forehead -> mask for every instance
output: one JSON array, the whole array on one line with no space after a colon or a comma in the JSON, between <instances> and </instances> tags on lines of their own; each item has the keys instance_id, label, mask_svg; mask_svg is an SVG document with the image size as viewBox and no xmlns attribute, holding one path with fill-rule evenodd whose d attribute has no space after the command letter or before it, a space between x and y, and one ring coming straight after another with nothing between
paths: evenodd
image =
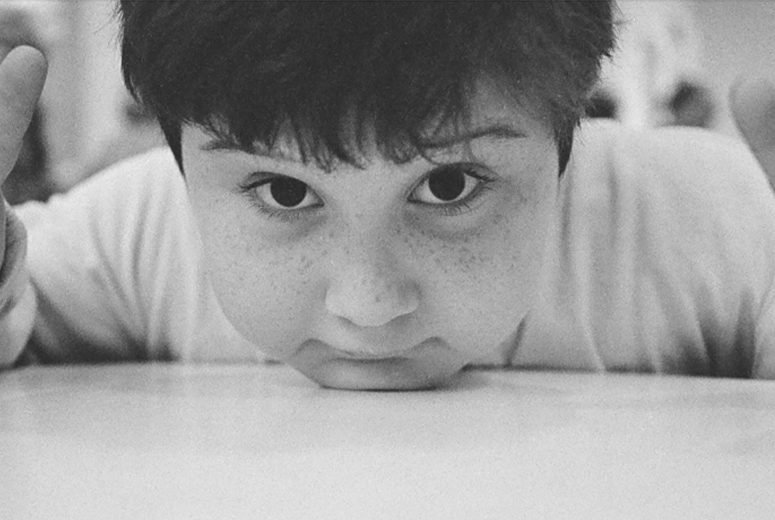
<instances>
[{"instance_id":1,"label":"forehead","mask_svg":"<svg viewBox=\"0 0 775 520\"><path fill-rule=\"evenodd\" d=\"M466 115L446 124L428 125L435 130L425 134L420 143L422 152L431 155L459 148L479 139L540 138L553 136L549 118L541 108L520 103L493 80L483 80L478 82L470 101L469 110ZM284 162L308 163L310 158L301 151L298 141L289 124L282 127L270 146L259 142L247 144L239 142L230 135L226 126L222 125L217 131L186 132L184 127L184 140L188 135L195 141L194 146L204 152L237 152L269 158ZM344 142L356 143L359 153L366 161L379 155L380 145L377 141L373 127L359 125L354 118L344 118Z\"/></svg>"}]
</instances>

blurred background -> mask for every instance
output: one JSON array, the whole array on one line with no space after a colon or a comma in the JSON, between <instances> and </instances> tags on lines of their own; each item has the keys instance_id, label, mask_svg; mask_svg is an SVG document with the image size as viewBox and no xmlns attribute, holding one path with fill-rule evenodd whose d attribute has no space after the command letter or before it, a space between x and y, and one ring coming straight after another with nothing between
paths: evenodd
<instances>
[{"instance_id":1,"label":"blurred background","mask_svg":"<svg viewBox=\"0 0 775 520\"><path fill-rule=\"evenodd\" d=\"M0 0L0 44L30 43L42 49L49 58L49 75L38 112L16 169L3 189L10 201L16 203L30 199L44 199L52 192L65 190L118 159L163 143L154 122L126 95L121 76L114 0ZM634 126L688 125L705 127L732 136L737 135L726 104L726 93L738 74L762 76L775 80L775 0L750 1L666 0L620 0L620 47L614 59L605 64L603 80L594 97L590 117L612 117Z\"/></svg>"}]
</instances>

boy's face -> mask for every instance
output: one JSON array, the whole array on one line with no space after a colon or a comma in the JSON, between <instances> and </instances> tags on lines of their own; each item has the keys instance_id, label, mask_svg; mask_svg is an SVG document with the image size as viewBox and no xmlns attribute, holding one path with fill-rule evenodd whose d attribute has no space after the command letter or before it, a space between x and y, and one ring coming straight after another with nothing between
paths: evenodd
<instances>
[{"instance_id":1,"label":"boy's face","mask_svg":"<svg viewBox=\"0 0 775 520\"><path fill-rule=\"evenodd\" d=\"M209 275L224 312L239 332L270 356L292 366L324 386L357 389L418 389L440 385L464 366L508 344L536 299L546 240L554 212L558 179L557 151L549 124L532 117L491 86L481 85L474 106L468 140L448 139L442 135L430 161L419 157L405 164L395 164L372 152L363 169L343 164L329 173L298 161L298 153L287 142L272 154L230 149L197 127L184 125L182 140L183 159L192 206L202 234Z\"/></svg>"}]
</instances>

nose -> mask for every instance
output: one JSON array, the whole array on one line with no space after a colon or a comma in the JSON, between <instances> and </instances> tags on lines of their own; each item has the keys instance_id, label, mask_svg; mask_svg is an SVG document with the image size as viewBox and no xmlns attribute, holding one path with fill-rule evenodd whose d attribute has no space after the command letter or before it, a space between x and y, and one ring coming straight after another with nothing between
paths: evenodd
<instances>
[{"instance_id":1,"label":"nose","mask_svg":"<svg viewBox=\"0 0 775 520\"><path fill-rule=\"evenodd\" d=\"M399 317L411 314L418 308L420 300L419 287L386 244L380 242L375 236L368 240L361 241L352 248L343 248L342 253L333 257L331 263L332 274L325 298L325 305L328 312L361 327L380 327Z\"/></svg>"}]
</instances>

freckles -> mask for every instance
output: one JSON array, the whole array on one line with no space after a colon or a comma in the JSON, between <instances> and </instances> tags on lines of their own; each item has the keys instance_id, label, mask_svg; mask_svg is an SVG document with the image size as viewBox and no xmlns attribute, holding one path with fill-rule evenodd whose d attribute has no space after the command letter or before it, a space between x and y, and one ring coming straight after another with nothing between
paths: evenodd
<instances>
[{"instance_id":1,"label":"freckles","mask_svg":"<svg viewBox=\"0 0 775 520\"><path fill-rule=\"evenodd\" d=\"M455 248L454 254L449 255L452 261L448 267L448 271L466 280L468 284L473 284L477 286L487 282L492 277L492 271L493 255L487 251L487 244L475 244L471 245L465 245Z\"/></svg>"},{"instance_id":2,"label":"freckles","mask_svg":"<svg viewBox=\"0 0 775 520\"><path fill-rule=\"evenodd\" d=\"M321 255L314 251L308 251L301 253L294 265L296 266L295 273L295 281L294 288L296 297L306 297L306 293L314 277L316 261Z\"/></svg>"},{"instance_id":3,"label":"freckles","mask_svg":"<svg viewBox=\"0 0 775 520\"><path fill-rule=\"evenodd\" d=\"M299 275L306 278L306 276L313 264L312 260L306 253L302 253L298 263L298 271Z\"/></svg>"},{"instance_id":4,"label":"freckles","mask_svg":"<svg viewBox=\"0 0 775 520\"><path fill-rule=\"evenodd\" d=\"M432 230L424 229L419 225L401 229L401 239L410 258L414 258L427 266L429 277L440 277L447 278L445 284L454 283L465 287L469 290L475 290L483 284L490 285L492 277L505 269L512 269L523 261L521 252L525 244L519 245L527 238L523 232L513 231L522 227L514 220L520 216L519 212L498 208L474 229L448 236L442 235Z\"/></svg>"},{"instance_id":5,"label":"freckles","mask_svg":"<svg viewBox=\"0 0 775 520\"><path fill-rule=\"evenodd\" d=\"M453 242L445 242L436 237L420 232L417 237L411 241L407 240L409 246L410 254L415 258L425 258L431 260L435 273L449 277L453 276L466 277L471 277L475 275L487 264L491 261L492 256L485 251L485 247L479 243L478 236L470 236L458 238Z\"/></svg>"}]
</instances>

